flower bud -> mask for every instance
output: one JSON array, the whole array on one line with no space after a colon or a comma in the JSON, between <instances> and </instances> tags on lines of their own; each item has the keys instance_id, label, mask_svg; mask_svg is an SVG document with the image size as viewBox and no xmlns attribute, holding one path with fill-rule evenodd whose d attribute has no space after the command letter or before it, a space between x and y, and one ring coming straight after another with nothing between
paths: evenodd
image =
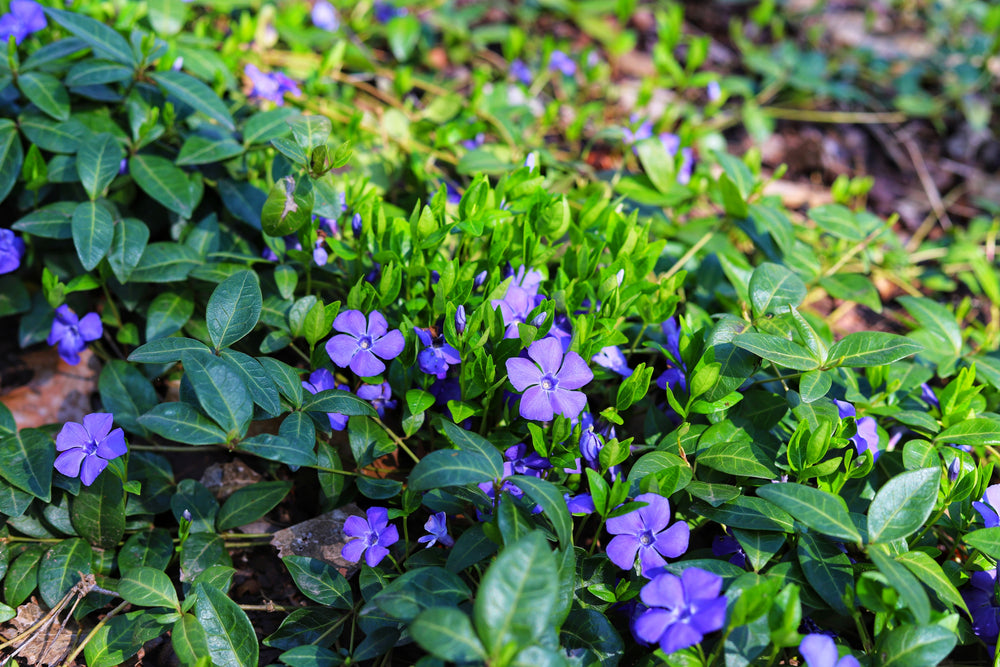
<instances>
[{"instance_id":1,"label":"flower bud","mask_svg":"<svg viewBox=\"0 0 1000 667\"><path fill-rule=\"evenodd\" d=\"M465 332L467 320L464 305L459 305L455 314L455 325L457 333L461 334Z\"/></svg>"}]
</instances>

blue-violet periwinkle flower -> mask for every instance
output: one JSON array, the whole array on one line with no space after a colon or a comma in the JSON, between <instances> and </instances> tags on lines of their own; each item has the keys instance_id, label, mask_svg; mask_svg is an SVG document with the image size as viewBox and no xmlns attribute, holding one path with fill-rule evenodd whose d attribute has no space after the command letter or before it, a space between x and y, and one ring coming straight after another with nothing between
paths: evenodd
<instances>
[{"instance_id":1,"label":"blue-violet periwinkle flower","mask_svg":"<svg viewBox=\"0 0 1000 667\"><path fill-rule=\"evenodd\" d=\"M56 450L62 452L54 461L54 468L67 477L79 477L84 486L90 486L107 466L109 461L125 454L127 450L123 431L120 427L112 430L114 416L110 413L92 413L83 417L83 423L67 422L56 437Z\"/></svg>"},{"instance_id":2,"label":"blue-violet periwinkle flower","mask_svg":"<svg viewBox=\"0 0 1000 667\"><path fill-rule=\"evenodd\" d=\"M622 569L631 570L638 554L643 576L649 577L654 569L662 567L666 564L665 558L675 558L687 551L691 528L681 520L667 528L671 518L670 504L666 498L655 493L647 493L636 496L635 501L647 503L646 505L626 514L608 519L606 526L609 533L616 536L608 543L606 551L610 560Z\"/></svg>"},{"instance_id":3,"label":"blue-violet periwinkle flower","mask_svg":"<svg viewBox=\"0 0 1000 667\"><path fill-rule=\"evenodd\" d=\"M827 634L807 634L800 643L799 650L806 663L806 667L860 667L859 661L852 655L848 654L840 658L834 639Z\"/></svg>"},{"instance_id":4,"label":"blue-violet periwinkle flower","mask_svg":"<svg viewBox=\"0 0 1000 667\"><path fill-rule=\"evenodd\" d=\"M550 421L556 413L571 419L576 418L586 405L586 395L578 390L593 379L593 374L578 353L570 351L564 356L560 343L552 337L533 342L526 352L530 360L518 357L507 360L506 364L509 380L518 392L523 392L520 402L519 413L524 418L539 421Z\"/></svg>"},{"instance_id":5,"label":"blue-violet periwinkle flower","mask_svg":"<svg viewBox=\"0 0 1000 667\"><path fill-rule=\"evenodd\" d=\"M13 35L18 45L29 35L45 28L47 24L44 12L40 4L31 0L11 0L9 7L10 11L0 17L0 37L5 45L8 41L10 36Z\"/></svg>"},{"instance_id":6,"label":"blue-violet periwinkle flower","mask_svg":"<svg viewBox=\"0 0 1000 667\"><path fill-rule=\"evenodd\" d=\"M291 79L284 74L279 72L264 73L253 64L247 64L244 69L245 75L250 79L252 86L251 97L269 100L280 106L284 104L284 93L291 93L297 96L302 94L296 82Z\"/></svg>"},{"instance_id":7,"label":"blue-violet periwinkle flower","mask_svg":"<svg viewBox=\"0 0 1000 667\"><path fill-rule=\"evenodd\" d=\"M418 538L418 543L425 543L425 548L429 548L439 541L443 546L450 547L454 545L454 539L448 534L447 529L446 516L445 512L439 512L430 516L423 528L428 531L427 535Z\"/></svg>"},{"instance_id":8,"label":"blue-violet periwinkle flower","mask_svg":"<svg viewBox=\"0 0 1000 667\"><path fill-rule=\"evenodd\" d=\"M371 507L366 512L367 519L354 515L349 516L344 524L344 533L353 539L349 541L342 547L341 554L348 562L359 562L363 554L368 567L376 567L389 553L388 547L396 543L399 539L398 530L394 525L388 524L388 509L380 507Z\"/></svg>"},{"instance_id":9,"label":"blue-violet periwinkle flower","mask_svg":"<svg viewBox=\"0 0 1000 667\"><path fill-rule=\"evenodd\" d=\"M326 0L318 0L313 6L311 12L311 19L314 25L326 31L334 32L338 30L340 26L340 21L336 10L331 3Z\"/></svg>"},{"instance_id":10,"label":"blue-violet periwinkle flower","mask_svg":"<svg viewBox=\"0 0 1000 667\"><path fill-rule=\"evenodd\" d=\"M98 313L89 313L81 319L65 303L57 309L47 341L47 345L57 345L59 355L68 365L77 365L80 360L79 354L86 346L87 342L99 339L103 334L103 326Z\"/></svg>"},{"instance_id":11,"label":"blue-violet periwinkle flower","mask_svg":"<svg viewBox=\"0 0 1000 667\"><path fill-rule=\"evenodd\" d=\"M321 391L335 389L346 391L350 391L350 387L345 384L337 384L331 372L324 368L313 371L310 375L308 381L303 381L302 386L313 395ZM349 416L339 413L327 413L330 425L333 430L341 431L345 429L349 420Z\"/></svg>"},{"instance_id":12,"label":"blue-violet periwinkle flower","mask_svg":"<svg viewBox=\"0 0 1000 667\"><path fill-rule=\"evenodd\" d=\"M997 513L1000 508L1000 484L995 484L987 487L982 498L978 501L972 503L973 508L980 514L983 519L986 528L1000 527L1000 514Z\"/></svg>"},{"instance_id":13,"label":"blue-violet periwinkle flower","mask_svg":"<svg viewBox=\"0 0 1000 667\"><path fill-rule=\"evenodd\" d=\"M16 235L13 231L6 229L0 229L0 274L4 274L12 272L18 269L26 250L24 241Z\"/></svg>"},{"instance_id":14,"label":"blue-violet periwinkle flower","mask_svg":"<svg viewBox=\"0 0 1000 667\"><path fill-rule=\"evenodd\" d=\"M405 341L400 331L396 329L390 331L383 315L377 311L373 311L367 318L359 310L349 310L339 313L333 324L333 328L341 333L331 338L326 344L325 348L332 361L339 367L350 367L353 372L362 377L370 377L380 375L386 368L384 361L394 359L403 351Z\"/></svg>"},{"instance_id":15,"label":"blue-violet periwinkle flower","mask_svg":"<svg viewBox=\"0 0 1000 667\"><path fill-rule=\"evenodd\" d=\"M418 354L418 363L421 370L426 374L433 375L439 379L444 379L450 366L461 363L459 352L445 341L443 334L435 335L431 330L420 328L414 329L421 344L425 346Z\"/></svg>"},{"instance_id":16,"label":"blue-violet periwinkle flower","mask_svg":"<svg viewBox=\"0 0 1000 667\"><path fill-rule=\"evenodd\" d=\"M571 77L575 75L577 67L576 63L570 56L559 50L554 50L550 56L549 65L550 71L558 71L566 77Z\"/></svg>"},{"instance_id":17,"label":"blue-violet periwinkle flower","mask_svg":"<svg viewBox=\"0 0 1000 667\"><path fill-rule=\"evenodd\" d=\"M699 643L704 635L725 627L726 598L721 595L722 577L695 567L689 567L683 571L680 577L667 573L661 574L644 586L640 593L640 599L648 608L634 623L633 630L638 639L651 643L658 643L663 652L668 655Z\"/></svg>"},{"instance_id":18,"label":"blue-violet periwinkle flower","mask_svg":"<svg viewBox=\"0 0 1000 667\"><path fill-rule=\"evenodd\" d=\"M851 403L833 399L841 419L852 417L856 417L856 434L849 439L855 446L858 456L863 455L865 451L872 451L873 460L877 460L881 453L879 446L879 437L877 431L877 421L872 417L857 418L856 408Z\"/></svg>"},{"instance_id":19,"label":"blue-violet periwinkle flower","mask_svg":"<svg viewBox=\"0 0 1000 667\"><path fill-rule=\"evenodd\" d=\"M630 377L634 371L628 366L625 356L617 346L606 346L593 356L591 360L598 365L608 369L624 377Z\"/></svg>"},{"instance_id":20,"label":"blue-violet periwinkle flower","mask_svg":"<svg viewBox=\"0 0 1000 667\"><path fill-rule=\"evenodd\" d=\"M385 410L396 408L396 401L392 399L392 389L387 381L377 385L362 385L356 392L358 397L370 402L377 412L380 417L384 416Z\"/></svg>"},{"instance_id":21,"label":"blue-violet periwinkle flower","mask_svg":"<svg viewBox=\"0 0 1000 667\"><path fill-rule=\"evenodd\" d=\"M972 572L967 587L962 590L961 594L970 612L972 620L972 628L975 635L985 642L994 653L1000 629L1000 608L995 597L996 569Z\"/></svg>"}]
</instances>

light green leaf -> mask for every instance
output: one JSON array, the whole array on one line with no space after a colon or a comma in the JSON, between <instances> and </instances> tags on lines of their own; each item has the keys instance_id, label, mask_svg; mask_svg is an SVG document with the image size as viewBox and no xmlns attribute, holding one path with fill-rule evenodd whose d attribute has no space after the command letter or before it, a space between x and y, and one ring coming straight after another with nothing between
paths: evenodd
<instances>
[{"instance_id":1,"label":"light green leaf","mask_svg":"<svg viewBox=\"0 0 1000 667\"><path fill-rule=\"evenodd\" d=\"M904 624L887 632L881 644L881 653L884 657L880 667L935 667L951 653L958 640L957 633L940 625L929 625L917 626L909 624Z\"/></svg>"},{"instance_id":2,"label":"light green leaf","mask_svg":"<svg viewBox=\"0 0 1000 667\"><path fill-rule=\"evenodd\" d=\"M149 75L168 95L215 120L229 130L235 130L235 125L228 109L216 93L205 84L191 76L182 72L164 71Z\"/></svg>"},{"instance_id":3,"label":"light green leaf","mask_svg":"<svg viewBox=\"0 0 1000 667\"><path fill-rule=\"evenodd\" d=\"M213 587L196 582L192 592L198 597L195 606L195 614L203 627L207 638L209 655L214 663L233 667L257 667L259 651L257 640L252 625L243 610L224 593Z\"/></svg>"},{"instance_id":4,"label":"light green leaf","mask_svg":"<svg viewBox=\"0 0 1000 667\"><path fill-rule=\"evenodd\" d=\"M194 664L209 653L208 639L205 631L196 617L191 614L185 614L176 621L172 628L171 637L171 644L182 664Z\"/></svg>"},{"instance_id":5,"label":"light green leaf","mask_svg":"<svg viewBox=\"0 0 1000 667\"><path fill-rule=\"evenodd\" d=\"M250 523L264 516L281 502L291 489L293 483L286 481L275 481L271 482L259 482L242 488L233 493L222 506L216 518L216 528L222 532Z\"/></svg>"},{"instance_id":6,"label":"light green leaf","mask_svg":"<svg viewBox=\"0 0 1000 667\"><path fill-rule=\"evenodd\" d=\"M938 495L941 472L938 468L925 468L895 476L881 487L871 503L868 514L868 534L870 542L888 542L909 536L921 528L934 508Z\"/></svg>"},{"instance_id":7,"label":"light green leaf","mask_svg":"<svg viewBox=\"0 0 1000 667\"><path fill-rule=\"evenodd\" d=\"M815 531L843 540L858 543L862 542L862 537L850 518L846 504L843 498L815 488L795 483L777 483L757 488L757 495L777 505L796 519Z\"/></svg>"},{"instance_id":8,"label":"light green leaf","mask_svg":"<svg viewBox=\"0 0 1000 667\"><path fill-rule=\"evenodd\" d=\"M164 571L151 567L138 567L123 571L118 587L118 592L122 598L133 604L151 607L165 607L174 608L180 611L180 607L176 592L170 578Z\"/></svg>"},{"instance_id":9,"label":"light green leaf","mask_svg":"<svg viewBox=\"0 0 1000 667\"><path fill-rule=\"evenodd\" d=\"M831 346L828 355L828 365L844 367L866 367L886 365L916 353L923 349L922 346L902 336L883 332L858 332L849 334Z\"/></svg>"},{"instance_id":10,"label":"light green leaf","mask_svg":"<svg viewBox=\"0 0 1000 667\"><path fill-rule=\"evenodd\" d=\"M754 270L749 281L749 294L753 310L754 317L759 317L769 313L787 313L790 307L799 307L806 295L806 285L795 273L783 266L771 263L764 263Z\"/></svg>"},{"instance_id":11,"label":"light green leaf","mask_svg":"<svg viewBox=\"0 0 1000 667\"><path fill-rule=\"evenodd\" d=\"M799 344L781 337L768 334L752 333L737 334L732 340L733 345L751 352L762 358L787 368L805 371L817 369L821 363L808 349Z\"/></svg>"},{"instance_id":12,"label":"light green leaf","mask_svg":"<svg viewBox=\"0 0 1000 667\"><path fill-rule=\"evenodd\" d=\"M909 608L916 618L918 623L923 624L929 623L931 610L929 600L925 591L919 581L902 565L898 563L884 551L882 545L872 545L868 548L867 553L872 562L889 583L899 594L901 599Z\"/></svg>"},{"instance_id":13,"label":"light green leaf","mask_svg":"<svg viewBox=\"0 0 1000 667\"><path fill-rule=\"evenodd\" d=\"M969 613L965 600L945 574L941 566L925 552L919 551L910 551L896 556L896 561L901 563L925 585L929 588L946 604L950 607L960 609Z\"/></svg>"},{"instance_id":14,"label":"light green leaf","mask_svg":"<svg viewBox=\"0 0 1000 667\"><path fill-rule=\"evenodd\" d=\"M1000 421L984 417L979 417L965 420L954 425L937 434L934 438L935 442L945 442L959 445L984 446L993 446L1000 445Z\"/></svg>"}]
</instances>

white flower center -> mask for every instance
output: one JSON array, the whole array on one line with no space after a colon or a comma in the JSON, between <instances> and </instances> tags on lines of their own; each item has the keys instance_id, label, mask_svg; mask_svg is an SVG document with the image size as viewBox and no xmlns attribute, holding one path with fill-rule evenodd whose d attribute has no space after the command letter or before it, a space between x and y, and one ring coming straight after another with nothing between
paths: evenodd
<instances>
[{"instance_id":1,"label":"white flower center","mask_svg":"<svg viewBox=\"0 0 1000 667\"><path fill-rule=\"evenodd\" d=\"M363 350L367 350L371 347L373 342L371 336L364 335L359 338L358 343L359 347Z\"/></svg>"},{"instance_id":2,"label":"white flower center","mask_svg":"<svg viewBox=\"0 0 1000 667\"><path fill-rule=\"evenodd\" d=\"M557 379L550 374L546 374L541 380L540 385L543 390L550 391L555 389L558 383Z\"/></svg>"}]
</instances>

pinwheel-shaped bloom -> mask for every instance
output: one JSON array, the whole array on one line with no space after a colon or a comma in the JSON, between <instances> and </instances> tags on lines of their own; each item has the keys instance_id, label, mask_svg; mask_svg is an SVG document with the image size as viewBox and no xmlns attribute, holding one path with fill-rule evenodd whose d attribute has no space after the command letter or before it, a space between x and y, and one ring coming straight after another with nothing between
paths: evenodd
<instances>
[{"instance_id":1,"label":"pinwheel-shaped bloom","mask_svg":"<svg viewBox=\"0 0 1000 667\"><path fill-rule=\"evenodd\" d=\"M690 566L678 577L669 573L661 574L644 586L640 593L641 602L649 607L634 623L633 630L639 640L659 644L664 653L669 654L699 643L705 634L721 629L725 624L726 598L721 596L722 578L715 574Z\"/></svg>"},{"instance_id":2,"label":"pinwheel-shaped bloom","mask_svg":"<svg viewBox=\"0 0 1000 667\"><path fill-rule=\"evenodd\" d=\"M570 56L559 50L554 50L550 56L549 67L549 71L558 71L566 77L571 77L575 75L577 68L576 62Z\"/></svg>"},{"instance_id":3,"label":"pinwheel-shaped bloom","mask_svg":"<svg viewBox=\"0 0 1000 667\"><path fill-rule=\"evenodd\" d=\"M567 493L563 496L570 514L577 515L589 515L596 511L592 495L584 493L573 496Z\"/></svg>"},{"instance_id":4,"label":"pinwheel-shaped bloom","mask_svg":"<svg viewBox=\"0 0 1000 667\"><path fill-rule=\"evenodd\" d=\"M527 354L530 359L516 358L507 360L506 365L509 379L517 391L523 392L519 408L520 415L529 420L550 421L556 413L571 419L576 418L586 405L586 394L577 390L593 380L593 374L577 352L569 352L564 356L560 343L555 338L545 338L534 342L528 347Z\"/></svg>"},{"instance_id":5,"label":"pinwheel-shaped bloom","mask_svg":"<svg viewBox=\"0 0 1000 667\"><path fill-rule=\"evenodd\" d=\"M799 650L806 662L807 667L860 667L859 661L851 654L840 657L834 640L826 634L807 634L800 644Z\"/></svg>"},{"instance_id":6,"label":"pinwheel-shaped bloom","mask_svg":"<svg viewBox=\"0 0 1000 667\"><path fill-rule=\"evenodd\" d=\"M504 458L511 463L514 474L526 475L537 477L541 477L545 471L553 467L548 458L543 457L533 450L528 448L524 443L519 443L506 449L504 453Z\"/></svg>"},{"instance_id":7,"label":"pinwheel-shaped bloom","mask_svg":"<svg viewBox=\"0 0 1000 667\"><path fill-rule=\"evenodd\" d=\"M346 391L350 391L350 387L345 384L337 384L331 372L325 368L321 368L310 374L308 381L303 381L302 386L312 394L331 389L337 389ZM349 416L339 413L327 413L331 428L338 431L344 430L348 424Z\"/></svg>"},{"instance_id":8,"label":"pinwheel-shaped bloom","mask_svg":"<svg viewBox=\"0 0 1000 667\"><path fill-rule=\"evenodd\" d=\"M353 372L362 377L371 377L381 374L386 368L384 360L390 360L402 353L405 342L400 330L389 331L387 323L383 315L377 311L373 311L366 320L365 315L357 310L349 310L339 313L333 324L333 328L341 333L331 338L326 344L326 350L332 361L339 367L350 367Z\"/></svg>"},{"instance_id":9,"label":"pinwheel-shaped bloom","mask_svg":"<svg viewBox=\"0 0 1000 667\"><path fill-rule=\"evenodd\" d=\"M16 44L20 44L27 36L46 27L47 23L42 7L32 0L10 0L10 11L0 17L0 37L5 45L12 34L15 38Z\"/></svg>"},{"instance_id":10,"label":"pinwheel-shaped bloom","mask_svg":"<svg viewBox=\"0 0 1000 667\"><path fill-rule=\"evenodd\" d=\"M685 522L677 522L667 528L671 518L670 504L666 498L654 493L645 493L634 498L638 502L646 502L645 506L624 515L607 519L607 531L615 536L609 543L606 550L610 560L623 569L632 570L638 553L643 575L649 577L652 570L666 565L665 557L676 558L688 549L690 530Z\"/></svg>"},{"instance_id":11,"label":"pinwheel-shaped bloom","mask_svg":"<svg viewBox=\"0 0 1000 667\"><path fill-rule=\"evenodd\" d=\"M311 19L314 25L326 31L334 32L338 30L340 26L340 22L338 14L336 10L331 3L326 0L318 0L313 6L311 13Z\"/></svg>"},{"instance_id":12,"label":"pinwheel-shaped bloom","mask_svg":"<svg viewBox=\"0 0 1000 667\"><path fill-rule=\"evenodd\" d=\"M396 401L392 399L392 391L388 382L384 382L377 385L365 384L358 388L357 392L357 396L365 400L369 401L376 410L379 416L383 417L386 409L393 409L396 405Z\"/></svg>"},{"instance_id":13,"label":"pinwheel-shaped bloom","mask_svg":"<svg viewBox=\"0 0 1000 667\"><path fill-rule=\"evenodd\" d=\"M253 64L247 64L244 69L245 74L252 84L251 96L272 101L279 106L284 104L284 93L291 93L297 96L302 94L296 82L284 74L279 72L264 73Z\"/></svg>"},{"instance_id":14,"label":"pinwheel-shaped bloom","mask_svg":"<svg viewBox=\"0 0 1000 667\"><path fill-rule=\"evenodd\" d=\"M82 483L86 486L90 486L107 466L109 461L125 454L127 449L122 428L112 430L113 418L112 413L92 413L83 417L83 424L68 421L56 437L56 449L61 452L54 462L55 469L69 477L79 476Z\"/></svg>"},{"instance_id":15,"label":"pinwheel-shaped bloom","mask_svg":"<svg viewBox=\"0 0 1000 667\"><path fill-rule=\"evenodd\" d=\"M454 546L454 541L447 531L446 516L445 512L439 512L431 515L424 525L424 529L428 531L428 535L418 538L417 542L426 544L425 548L429 548L438 542L447 547Z\"/></svg>"},{"instance_id":16,"label":"pinwheel-shaped bloom","mask_svg":"<svg viewBox=\"0 0 1000 667\"><path fill-rule=\"evenodd\" d=\"M982 516L986 528L1000 527L1000 514L997 513L1000 508L1000 484L988 486L979 502L978 500L972 503L973 507Z\"/></svg>"},{"instance_id":17,"label":"pinwheel-shaped bloom","mask_svg":"<svg viewBox=\"0 0 1000 667\"><path fill-rule=\"evenodd\" d=\"M347 542L342 548L341 555L350 562L359 562L363 554L368 567L374 567L380 563L389 552L388 547L395 543L399 540L398 529L393 525L388 524L388 509L380 507L371 507L366 511L367 519L354 515L348 517L344 525L344 533L353 539Z\"/></svg>"},{"instance_id":18,"label":"pinwheel-shaped bloom","mask_svg":"<svg viewBox=\"0 0 1000 667\"><path fill-rule=\"evenodd\" d=\"M594 355L591 360L595 363L616 373L624 377L629 377L634 373L632 369L628 367L627 361L621 350L616 346L608 346L601 349L598 354Z\"/></svg>"},{"instance_id":19,"label":"pinwheel-shaped bloom","mask_svg":"<svg viewBox=\"0 0 1000 667\"><path fill-rule=\"evenodd\" d=\"M80 362L79 354L86 346L87 342L99 339L103 333L103 328L99 315L95 313L89 313L81 319L65 304L57 309L47 341L48 345L57 345L59 355L67 364L76 365Z\"/></svg>"},{"instance_id":20,"label":"pinwheel-shaped bloom","mask_svg":"<svg viewBox=\"0 0 1000 667\"><path fill-rule=\"evenodd\" d=\"M10 273L19 268L21 260L25 252L25 245L22 239L16 236L13 231L6 229L0 229L0 274Z\"/></svg>"}]
</instances>

